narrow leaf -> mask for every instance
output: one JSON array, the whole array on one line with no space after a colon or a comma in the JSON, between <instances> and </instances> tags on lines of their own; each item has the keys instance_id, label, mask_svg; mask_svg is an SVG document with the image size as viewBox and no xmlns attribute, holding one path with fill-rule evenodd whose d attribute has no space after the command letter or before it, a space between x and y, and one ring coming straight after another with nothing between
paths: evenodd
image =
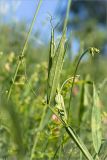
<instances>
[{"instance_id":1,"label":"narrow leaf","mask_svg":"<svg viewBox=\"0 0 107 160\"><path fill-rule=\"evenodd\" d=\"M48 80L47 84L48 82L47 93L47 101L49 104L50 91L50 87L48 86L51 86L49 76L50 78L50 73L52 66L53 58L55 55L55 47L54 43L55 45L54 36L54 30L55 29L51 28L51 35L50 48L49 54L48 67Z\"/></svg>"},{"instance_id":2,"label":"narrow leaf","mask_svg":"<svg viewBox=\"0 0 107 160\"><path fill-rule=\"evenodd\" d=\"M54 38L54 34L55 33L51 32L51 40L50 49L51 47L50 51L51 59L48 59L52 62L48 62L52 65L49 65L48 74L49 72L48 77L48 89L47 100L48 104L50 104L54 101L56 90L58 86L60 79L61 72L63 64L64 56L66 51L65 47L66 35L66 31L68 18L71 2L71 0L69 0L68 3L66 13L63 29L62 36L60 40L59 44L54 54L54 48L53 44Z\"/></svg>"},{"instance_id":3,"label":"narrow leaf","mask_svg":"<svg viewBox=\"0 0 107 160\"><path fill-rule=\"evenodd\" d=\"M56 51L55 55L52 60L52 65L50 69L49 81L48 86L49 84L48 88L49 86L49 93L48 93L49 95L48 100L50 104L55 95L56 91L56 90L58 86L59 81L62 68L63 61L64 55L65 51L64 53L64 48L65 42L66 32L64 32L62 36L58 47Z\"/></svg>"},{"instance_id":4,"label":"narrow leaf","mask_svg":"<svg viewBox=\"0 0 107 160\"><path fill-rule=\"evenodd\" d=\"M75 132L76 131L72 130L74 129L69 126L64 128L66 129L66 130L69 135L73 140L81 151L86 158L86 159L91 160L93 160L93 158L89 152L87 148L83 142L80 138Z\"/></svg>"},{"instance_id":5,"label":"narrow leaf","mask_svg":"<svg viewBox=\"0 0 107 160\"><path fill-rule=\"evenodd\" d=\"M93 86L93 102L92 117L92 123L91 121L92 133L93 145L95 149L96 153L98 153L101 145L101 138L102 140L101 133L101 113L100 109L101 111L100 104L100 100L98 94L94 85Z\"/></svg>"}]
</instances>

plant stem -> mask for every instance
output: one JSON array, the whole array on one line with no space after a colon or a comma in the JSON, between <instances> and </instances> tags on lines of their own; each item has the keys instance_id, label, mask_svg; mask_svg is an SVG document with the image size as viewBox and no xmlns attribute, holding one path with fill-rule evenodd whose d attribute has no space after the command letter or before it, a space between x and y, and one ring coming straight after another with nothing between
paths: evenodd
<instances>
[{"instance_id":1,"label":"plant stem","mask_svg":"<svg viewBox=\"0 0 107 160\"><path fill-rule=\"evenodd\" d=\"M67 25L69 14L69 12L72 0L68 0L68 2L66 14L64 22L63 31L65 31Z\"/></svg>"},{"instance_id":2,"label":"plant stem","mask_svg":"<svg viewBox=\"0 0 107 160\"><path fill-rule=\"evenodd\" d=\"M81 60L84 56L89 50L90 49L86 49L80 57L77 64L75 69L74 72L73 77L73 81L71 86L70 97L69 102L68 115L68 122L69 120L69 115L70 109L72 98L72 93L74 84L77 71L78 68Z\"/></svg>"},{"instance_id":3,"label":"plant stem","mask_svg":"<svg viewBox=\"0 0 107 160\"><path fill-rule=\"evenodd\" d=\"M36 10L31 24L29 31L26 38L24 46L20 55L19 54L19 58L16 68L12 81L12 83L9 89L7 99L8 101L11 95L12 89L14 84L19 70L22 60L25 55L25 51L27 47L28 41L32 31L36 18L42 2L42 0L39 0L39 2Z\"/></svg>"}]
</instances>

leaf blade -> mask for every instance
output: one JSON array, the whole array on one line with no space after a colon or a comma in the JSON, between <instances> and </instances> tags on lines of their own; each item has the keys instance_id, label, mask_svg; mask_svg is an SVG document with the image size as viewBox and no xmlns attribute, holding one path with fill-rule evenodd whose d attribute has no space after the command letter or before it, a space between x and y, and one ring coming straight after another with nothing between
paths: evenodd
<instances>
[{"instance_id":1,"label":"leaf blade","mask_svg":"<svg viewBox=\"0 0 107 160\"><path fill-rule=\"evenodd\" d=\"M97 92L96 89L95 85L93 83L93 101L92 116L91 124L92 130L92 135L93 145L96 153L98 154L101 144L101 138L102 140L101 131L101 111L99 103L100 103L99 97Z\"/></svg>"}]
</instances>

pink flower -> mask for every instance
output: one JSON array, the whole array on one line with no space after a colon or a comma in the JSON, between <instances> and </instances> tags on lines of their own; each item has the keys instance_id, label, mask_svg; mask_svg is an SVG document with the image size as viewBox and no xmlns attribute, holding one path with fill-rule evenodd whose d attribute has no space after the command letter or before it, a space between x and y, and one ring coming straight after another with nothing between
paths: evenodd
<instances>
[{"instance_id":1,"label":"pink flower","mask_svg":"<svg viewBox=\"0 0 107 160\"><path fill-rule=\"evenodd\" d=\"M52 121L57 124L61 123L57 116L54 114L52 116Z\"/></svg>"}]
</instances>

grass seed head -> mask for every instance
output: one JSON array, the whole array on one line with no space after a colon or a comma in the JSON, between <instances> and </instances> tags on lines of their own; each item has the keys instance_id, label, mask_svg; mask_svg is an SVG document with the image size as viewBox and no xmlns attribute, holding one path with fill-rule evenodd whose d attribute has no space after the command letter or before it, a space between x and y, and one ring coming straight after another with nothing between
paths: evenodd
<instances>
[{"instance_id":1,"label":"grass seed head","mask_svg":"<svg viewBox=\"0 0 107 160\"><path fill-rule=\"evenodd\" d=\"M89 50L90 53L93 57L95 54L100 52L100 50L94 47L91 47Z\"/></svg>"}]
</instances>

